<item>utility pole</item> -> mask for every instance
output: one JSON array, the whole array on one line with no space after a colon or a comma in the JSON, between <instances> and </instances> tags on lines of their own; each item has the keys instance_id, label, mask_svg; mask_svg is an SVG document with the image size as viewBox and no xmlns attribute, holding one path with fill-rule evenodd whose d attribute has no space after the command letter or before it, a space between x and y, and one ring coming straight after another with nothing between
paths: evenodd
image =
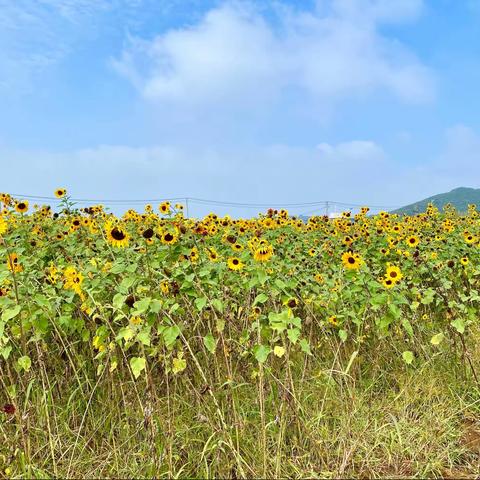
<instances>
[{"instance_id":1,"label":"utility pole","mask_svg":"<svg viewBox=\"0 0 480 480\"><path fill-rule=\"evenodd\" d=\"M186 215L188 219L189 217L189 199L188 196L185 200L186 206Z\"/></svg>"},{"instance_id":2,"label":"utility pole","mask_svg":"<svg viewBox=\"0 0 480 480\"><path fill-rule=\"evenodd\" d=\"M325 209L326 213L326 216L329 217L329 201L326 201Z\"/></svg>"}]
</instances>

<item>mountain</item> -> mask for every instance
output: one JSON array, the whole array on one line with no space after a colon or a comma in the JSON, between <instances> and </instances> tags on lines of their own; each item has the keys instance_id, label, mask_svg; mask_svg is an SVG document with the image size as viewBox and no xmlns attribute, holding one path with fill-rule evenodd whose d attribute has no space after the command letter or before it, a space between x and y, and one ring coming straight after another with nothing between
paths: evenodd
<instances>
[{"instance_id":1,"label":"mountain","mask_svg":"<svg viewBox=\"0 0 480 480\"><path fill-rule=\"evenodd\" d=\"M475 204L480 207L480 189L469 188L465 187L460 187L454 189L449 192L436 195L417 202L400 208L391 212L394 213L412 215L423 212L426 210L428 204L431 203L441 210L445 204L450 203L460 212L466 212L469 204Z\"/></svg>"}]
</instances>

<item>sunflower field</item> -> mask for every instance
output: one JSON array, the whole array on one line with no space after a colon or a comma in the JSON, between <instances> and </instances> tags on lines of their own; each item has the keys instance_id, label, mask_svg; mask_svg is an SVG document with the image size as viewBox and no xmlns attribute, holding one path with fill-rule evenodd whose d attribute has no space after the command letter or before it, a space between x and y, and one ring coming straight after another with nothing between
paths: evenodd
<instances>
[{"instance_id":1,"label":"sunflower field","mask_svg":"<svg viewBox=\"0 0 480 480\"><path fill-rule=\"evenodd\" d=\"M60 208L37 205L0 194L0 474L9 477L260 477L453 476L478 471L480 454L464 438L477 432L479 396L480 216L473 204L464 215L447 206L442 212L432 206L417 216L400 216L384 212L371 216L368 208L333 219L316 215L304 221L283 210L270 210L250 220L210 214L201 219L186 218L181 204L147 205L142 213L130 210L118 218L99 205L79 209L63 189L56 190Z\"/></svg>"}]
</instances>

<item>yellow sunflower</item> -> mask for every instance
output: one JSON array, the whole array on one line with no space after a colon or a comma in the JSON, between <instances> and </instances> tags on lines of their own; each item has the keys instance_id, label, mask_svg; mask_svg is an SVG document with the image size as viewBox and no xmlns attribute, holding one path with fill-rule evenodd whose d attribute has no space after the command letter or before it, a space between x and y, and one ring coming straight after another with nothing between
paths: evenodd
<instances>
[{"instance_id":1,"label":"yellow sunflower","mask_svg":"<svg viewBox=\"0 0 480 480\"><path fill-rule=\"evenodd\" d=\"M358 270L363 262L359 254L355 253L351 251L348 251L343 253L342 258L342 262L345 268L349 270Z\"/></svg>"},{"instance_id":2,"label":"yellow sunflower","mask_svg":"<svg viewBox=\"0 0 480 480\"><path fill-rule=\"evenodd\" d=\"M392 264L387 264L386 274L385 276L386 278L391 280L396 283L397 282L402 278L402 274L400 269L398 266L390 265Z\"/></svg>"},{"instance_id":3,"label":"yellow sunflower","mask_svg":"<svg viewBox=\"0 0 480 480\"><path fill-rule=\"evenodd\" d=\"M15 206L15 210L19 213L24 213L28 211L29 206L29 202L27 200L24 200L16 202Z\"/></svg>"},{"instance_id":4,"label":"yellow sunflower","mask_svg":"<svg viewBox=\"0 0 480 480\"><path fill-rule=\"evenodd\" d=\"M239 259L236 257L229 257L227 261L228 268L231 270L236 271L241 270L244 266L243 262Z\"/></svg>"},{"instance_id":5,"label":"yellow sunflower","mask_svg":"<svg viewBox=\"0 0 480 480\"><path fill-rule=\"evenodd\" d=\"M129 235L127 231L124 227L119 224L115 224L107 222L105 226L106 236L107 234L107 240L112 246L120 248L124 248L128 246L129 242Z\"/></svg>"},{"instance_id":6,"label":"yellow sunflower","mask_svg":"<svg viewBox=\"0 0 480 480\"><path fill-rule=\"evenodd\" d=\"M418 237L414 235L412 235L408 237L407 236L406 243L408 246L413 248L417 246L418 245L420 241Z\"/></svg>"},{"instance_id":7,"label":"yellow sunflower","mask_svg":"<svg viewBox=\"0 0 480 480\"><path fill-rule=\"evenodd\" d=\"M63 198L66 194L67 193L65 188L57 188L54 193L57 198Z\"/></svg>"},{"instance_id":8,"label":"yellow sunflower","mask_svg":"<svg viewBox=\"0 0 480 480\"><path fill-rule=\"evenodd\" d=\"M254 255L254 259L258 262L266 262L272 257L273 253L273 246L269 244L262 244L255 250Z\"/></svg>"}]
</instances>

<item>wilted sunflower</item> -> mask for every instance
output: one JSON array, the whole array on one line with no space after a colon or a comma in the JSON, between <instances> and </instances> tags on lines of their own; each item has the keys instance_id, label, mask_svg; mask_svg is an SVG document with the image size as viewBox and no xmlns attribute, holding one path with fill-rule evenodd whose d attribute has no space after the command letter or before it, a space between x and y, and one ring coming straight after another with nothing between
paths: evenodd
<instances>
[{"instance_id":1,"label":"wilted sunflower","mask_svg":"<svg viewBox=\"0 0 480 480\"><path fill-rule=\"evenodd\" d=\"M63 198L66 194L67 193L65 188L57 188L54 193L57 198Z\"/></svg>"},{"instance_id":2,"label":"wilted sunflower","mask_svg":"<svg viewBox=\"0 0 480 480\"><path fill-rule=\"evenodd\" d=\"M107 240L111 245L115 247L124 248L128 246L129 240L129 235L127 231L124 227L119 224L114 224L107 222L105 226L106 236L107 234Z\"/></svg>"},{"instance_id":3,"label":"wilted sunflower","mask_svg":"<svg viewBox=\"0 0 480 480\"><path fill-rule=\"evenodd\" d=\"M26 200L22 200L24 201L20 201L16 202L15 206L15 210L19 213L23 213L27 212L29 207L29 202Z\"/></svg>"},{"instance_id":4,"label":"wilted sunflower","mask_svg":"<svg viewBox=\"0 0 480 480\"><path fill-rule=\"evenodd\" d=\"M241 270L244 266L244 265L241 260L236 257L229 257L227 261L227 264L229 269L234 271Z\"/></svg>"}]
</instances>

